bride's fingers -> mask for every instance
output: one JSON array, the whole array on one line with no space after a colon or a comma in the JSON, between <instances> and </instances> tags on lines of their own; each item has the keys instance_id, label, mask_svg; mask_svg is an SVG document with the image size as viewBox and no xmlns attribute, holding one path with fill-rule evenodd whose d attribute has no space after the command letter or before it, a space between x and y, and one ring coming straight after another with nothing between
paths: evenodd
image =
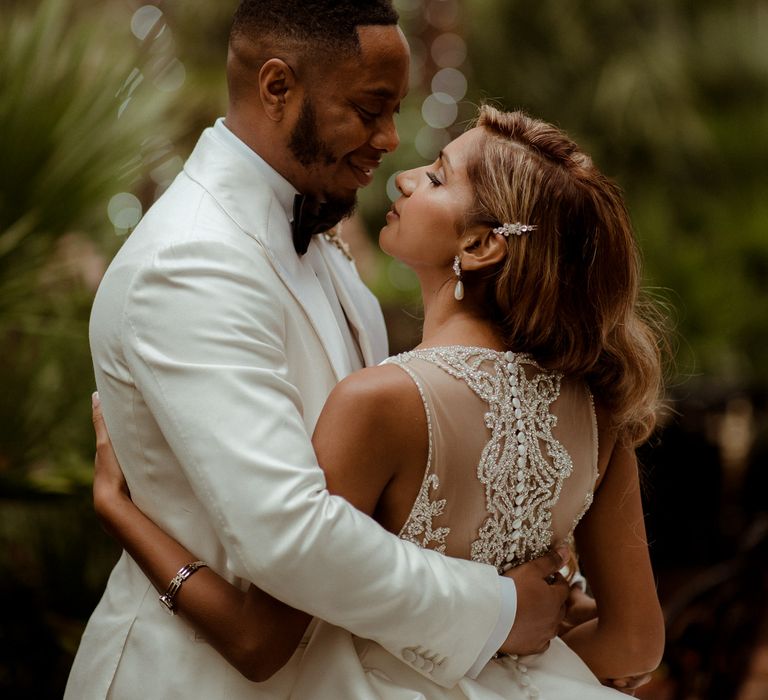
<instances>
[{"instance_id":1,"label":"bride's fingers","mask_svg":"<svg viewBox=\"0 0 768 700\"><path fill-rule=\"evenodd\" d=\"M109 434L103 416L98 391L92 395L92 415L94 428L96 436L96 452L94 462L94 489L98 489L100 494L106 494L113 495L116 488L130 497L130 492L113 448Z\"/></svg>"},{"instance_id":2,"label":"bride's fingers","mask_svg":"<svg viewBox=\"0 0 768 700\"><path fill-rule=\"evenodd\" d=\"M92 417L95 427L99 421L102 421L102 412L100 399L98 391L94 391L92 395Z\"/></svg>"},{"instance_id":3,"label":"bride's fingers","mask_svg":"<svg viewBox=\"0 0 768 700\"><path fill-rule=\"evenodd\" d=\"M619 691L628 695L634 695L636 690L650 681L652 677L651 673L628 677L617 679L611 679L607 684Z\"/></svg>"},{"instance_id":4,"label":"bride's fingers","mask_svg":"<svg viewBox=\"0 0 768 700\"><path fill-rule=\"evenodd\" d=\"M103 417L102 409L98 392L92 393L92 417L96 438L97 449L109 445L110 441L109 436Z\"/></svg>"},{"instance_id":5,"label":"bride's fingers","mask_svg":"<svg viewBox=\"0 0 768 700\"><path fill-rule=\"evenodd\" d=\"M562 546L550 550L534 561L541 572L541 577L551 584L564 578L559 572L567 561L570 551L567 547Z\"/></svg>"},{"instance_id":6,"label":"bride's fingers","mask_svg":"<svg viewBox=\"0 0 768 700\"><path fill-rule=\"evenodd\" d=\"M94 479L104 479L108 477L113 481L119 484L120 488L127 490L122 472L113 449L110 437L104 420L98 391L92 395L92 416L96 439L96 453L94 461Z\"/></svg>"}]
</instances>

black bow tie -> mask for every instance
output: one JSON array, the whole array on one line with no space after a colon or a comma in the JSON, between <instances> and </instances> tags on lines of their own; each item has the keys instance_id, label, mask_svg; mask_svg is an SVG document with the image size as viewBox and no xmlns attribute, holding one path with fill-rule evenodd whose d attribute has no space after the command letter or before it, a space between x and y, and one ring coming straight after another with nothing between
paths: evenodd
<instances>
[{"instance_id":1,"label":"black bow tie","mask_svg":"<svg viewBox=\"0 0 768 700\"><path fill-rule=\"evenodd\" d=\"M310 196L300 194L295 196L293 208L292 236L295 249L299 256L305 254L309 246L312 236L329 231L339 222L341 217L324 204Z\"/></svg>"}]
</instances>

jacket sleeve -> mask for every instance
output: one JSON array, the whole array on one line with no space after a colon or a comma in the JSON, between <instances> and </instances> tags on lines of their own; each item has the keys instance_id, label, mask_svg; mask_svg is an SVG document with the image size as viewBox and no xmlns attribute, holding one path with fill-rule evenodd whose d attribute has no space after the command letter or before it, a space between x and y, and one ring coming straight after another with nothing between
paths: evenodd
<instances>
[{"instance_id":1,"label":"jacket sleeve","mask_svg":"<svg viewBox=\"0 0 768 700\"><path fill-rule=\"evenodd\" d=\"M230 570L289 604L378 643L438 684L451 687L472 667L493 631L500 613L499 579L493 567L446 557L398 539L342 499L328 493L302 418L302 399L289 377L286 363L284 313L272 290L281 282L264 256L246 256L232 245L197 240L163 250L134 276L124 306L123 345L132 376L214 525L227 554Z\"/></svg>"}]
</instances>

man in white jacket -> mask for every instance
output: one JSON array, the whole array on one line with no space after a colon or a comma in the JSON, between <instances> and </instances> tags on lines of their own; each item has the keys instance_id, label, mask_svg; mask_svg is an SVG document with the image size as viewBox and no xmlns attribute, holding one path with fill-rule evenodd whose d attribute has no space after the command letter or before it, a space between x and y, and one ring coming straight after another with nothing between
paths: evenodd
<instances>
[{"instance_id":1,"label":"man in white jacket","mask_svg":"<svg viewBox=\"0 0 768 700\"><path fill-rule=\"evenodd\" d=\"M554 635L567 589L543 580L560 566L556 553L500 578L492 567L448 558L403 542L327 490L309 440L318 415L334 384L355 369L382 361L388 349L380 308L332 236L318 235L352 209L357 189L368 184L382 156L398 147L394 117L407 90L409 52L390 2L252 0L242 2L235 16L227 66L230 100L227 116L205 131L177 180L148 213L115 257L97 293L91 320L91 346L104 415L135 503L154 521L223 576L245 589L250 581L285 602L376 642L436 682L449 688L464 675L476 673L499 648L512 652L535 651ZM303 648L268 683L254 684L242 677L182 620L165 614L154 588L125 553L114 569L102 599L88 624L68 684L66 698L288 698Z\"/></svg>"}]
</instances>

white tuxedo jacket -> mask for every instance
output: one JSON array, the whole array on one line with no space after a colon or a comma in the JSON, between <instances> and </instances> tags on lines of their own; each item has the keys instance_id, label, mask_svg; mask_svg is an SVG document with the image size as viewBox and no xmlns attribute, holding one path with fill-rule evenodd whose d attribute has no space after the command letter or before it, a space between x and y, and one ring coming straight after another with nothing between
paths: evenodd
<instances>
[{"instance_id":1,"label":"white tuxedo jacket","mask_svg":"<svg viewBox=\"0 0 768 700\"><path fill-rule=\"evenodd\" d=\"M108 428L135 502L147 515L228 580L245 589L250 581L287 603L378 643L445 687L455 684L475 661L499 619L499 579L492 567L447 558L398 539L339 497L329 495L309 439L326 397L351 366L337 321L308 261L323 256L367 363L378 363L386 355L386 338L380 308L347 259L332 244L316 237L304 259L294 252L285 206L254 164L208 128L176 181L152 208L115 257L97 293L91 318L91 342L97 383ZM125 553L113 570L102 599L87 626L67 685L67 699L286 698L294 682L303 649L270 681L258 685L245 680L181 619L163 612L155 589Z\"/></svg>"}]
</instances>

